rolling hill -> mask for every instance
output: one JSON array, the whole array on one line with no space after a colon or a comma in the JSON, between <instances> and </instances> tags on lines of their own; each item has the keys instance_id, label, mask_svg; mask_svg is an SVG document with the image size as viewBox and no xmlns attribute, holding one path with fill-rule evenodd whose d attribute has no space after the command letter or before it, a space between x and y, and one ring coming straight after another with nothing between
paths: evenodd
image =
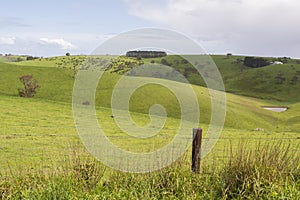
<instances>
[{"instance_id":1,"label":"rolling hill","mask_svg":"<svg viewBox=\"0 0 300 200\"><path fill-rule=\"evenodd\" d=\"M287 63L280 65L271 65L259 68L245 67L241 61L245 56L233 56L229 57L220 55L211 55L222 76L225 86L227 92L245 96L253 97L266 100L274 101L295 103L300 101L300 95L298 91L300 91L300 61L295 59L287 59ZM195 85L206 86L204 81L192 65L186 61L183 57L175 55L169 55L162 58L148 58L137 61L135 58L119 57L113 62L108 71L118 74L123 74L130 70L138 64L160 64L162 63L175 69L180 73L185 76L190 83ZM85 56L64 56L60 57L56 57L39 59L28 61L17 62L15 64L23 66L31 66L65 68L73 69L74 63L78 69L87 57ZM265 58L270 61L278 60L277 58ZM209 69L207 69L207 76L209 76Z\"/></svg>"},{"instance_id":2,"label":"rolling hill","mask_svg":"<svg viewBox=\"0 0 300 200\"><path fill-rule=\"evenodd\" d=\"M72 94L74 82L73 71L67 68L45 67L29 66L10 63L0 63L0 73L3 74L0 84L0 95L5 96L18 97L18 88L23 87L18 79L21 75L28 74L32 74L35 79L37 79L41 87L34 98L47 101L62 102L71 104L72 100ZM297 108L297 104L285 102L264 101L249 97L245 97L232 94L227 94L227 107L226 126L234 128L253 129L260 127L267 129L274 130L275 124L282 123L280 116L284 115L264 110L260 106L271 105L276 105L280 104ZM131 98L130 107L132 111L145 114L149 112L149 108L154 102L158 102L165 106L169 117L176 118L180 118L180 111L177 99L165 88L153 84L141 90L137 90ZM111 105L111 96L115 85L122 76L115 73L106 72L102 77L97 88L96 99L96 106L109 108ZM207 124L210 122L211 98L206 88L194 85L193 87L196 93L200 103L200 109L203 113L201 116L202 123ZM171 84L177 84L179 88L183 83L174 82ZM286 113L293 112L289 110ZM133 79L138 77L130 77Z\"/></svg>"}]
</instances>

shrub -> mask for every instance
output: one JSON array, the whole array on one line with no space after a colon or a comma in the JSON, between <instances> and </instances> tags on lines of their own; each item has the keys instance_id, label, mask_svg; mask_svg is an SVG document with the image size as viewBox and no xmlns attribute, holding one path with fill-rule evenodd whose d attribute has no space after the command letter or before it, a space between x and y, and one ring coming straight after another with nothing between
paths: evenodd
<instances>
[{"instance_id":1,"label":"shrub","mask_svg":"<svg viewBox=\"0 0 300 200\"><path fill-rule=\"evenodd\" d=\"M36 93L38 88L40 87L37 81L37 80L34 79L32 75L25 75L18 78L20 79L20 80L24 86L24 89L19 88L18 90L19 94L20 97L24 97L29 98L33 97Z\"/></svg>"},{"instance_id":2,"label":"shrub","mask_svg":"<svg viewBox=\"0 0 300 200\"><path fill-rule=\"evenodd\" d=\"M276 79L276 83L279 84L281 84L287 79L283 76L285 75L281 72L279 72L275 78Z\"/></svg>"},{"instance_id":3,"label":"shrub","mask_svg":"<svg viewBox=\"0 0 300 200\"><path fill-rule=\"evenodd\" d=\"M186 59L182 59L181 62L183 64L188 64L189 63Z\"/></svg>"},{"instance_id":4,"label":"shrub","mask_svg":"<svg viewBox=\"0 0 300 200\"><path fill-rule=\"evenodd\" d=\"M298 79L298 77L296 76L294 76L291 81L290 83L294 85L295 84L297 83Z\"/></svg>"},{"instance_id":5,"label":"shrub","mask_svg":"<svg viewBox=\"0 0 300 200\"><path fill-rule=\"evenodd\" d=\"M161 58L161 64L164 65L168 66L169 64L167 60L163 58L162 60Z\"/></svg>"}]
</instances>

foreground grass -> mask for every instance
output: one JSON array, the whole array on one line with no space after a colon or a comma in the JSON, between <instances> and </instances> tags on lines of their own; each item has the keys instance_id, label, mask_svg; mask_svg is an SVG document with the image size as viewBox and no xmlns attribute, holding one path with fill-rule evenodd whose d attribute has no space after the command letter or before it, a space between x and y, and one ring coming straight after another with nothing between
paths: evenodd
<instances>
[{"instance_id":1,"label":"foreground grass","mask_svg":"<svg viewBox=\"0 0 300 200\"><path fill-rule=\"evenodd\" d=\"M226 127L222 133L218 142L210 155L204 158L202 162L202 176L197 176L190 172L190 149L187 153L186 157L176 164L161 171L147 174L132 174L117 172L106 168L83 152L84 147L79 141L74 125L70 104L41 99L29 99L7 96L0 96L0 106L2 111L0 115L1 123L0 129L1 133L0 150L1 164L0 193L3 199L9 198L16 199L113 199L205 199L239 198L241 194L251 198L261 197L266 199L273 198L295 199L299 193L299 172L295 164L299 164L299 132L266 129L265 131L254 131L255 126L250 125L258 119L245 123L245 129L237 129ZM118 128L111 117L111 109L102 107L97 112L99 120L109 136L113 136L112 141L120 147L135 152L148 151L165 144L165 140L151 140L146 142L129 140L125 137L117 137L123 134ZM178 126L178 118L168 118L167 127L163 128L163 132L172 136L172 129ZM133 119L140 124L149 121L149 116L141 113L132 113ZM262 146L279 141L286 146L260 148L256 147L259 140ZM283 119L297 116L298 105L294 105L295 108L284 114ZM240 101L238 97L229 99L233 102L237 101L243 105L248 105L248 100ZM295 129L298 123L292 121L283 127L289 127L291 123ZM247 141L247 145L241 150L240 141ZM231 107L229 111L240 113L237 108ZM73 153L73 146L81 151L81 153ZM283 171L276 175L274 171L277 167ZM270 170L269 174L277 180L269 179L266 174ZM205 124L200 124L204 131L209 127ZM262 163L268 163L264 166L258 165ZM233 154L230 153L229 143ZM289 156L293 153L296 158ZM256 159L255 155L262 155ZM241 169L240 173L233 174ZM295 163L291 169L291 163ZM249 176L244 174L250 172ZM245 164L240 164L241 160Z\"/></svg>"},{"instance_id":2,"label":"foreground grass","mask_svg":"<svg viewBox=\"0 0 300 200\"><path fill-rule=\"evenodd\" d=\"M232 152L229 160L219 168L215 167L221 163L202 162L202 168L200 176L191 172L186 158L184 157L171 166L160 171L143 174L132 174L114 171L108 169L92 158L87 155L72 153L70 161L52 171L40 169L40 170L21 169L17 170L11 170L5 174L1 174L0 179L0 195L2 199L120 199L297 199L300 195L300 155L294 153L288 145L282 145L278 143L271 143L264 145L257 143L255 149L246 147L241 144L238 149L238 151Z\"/></svg>"}]
</instances>

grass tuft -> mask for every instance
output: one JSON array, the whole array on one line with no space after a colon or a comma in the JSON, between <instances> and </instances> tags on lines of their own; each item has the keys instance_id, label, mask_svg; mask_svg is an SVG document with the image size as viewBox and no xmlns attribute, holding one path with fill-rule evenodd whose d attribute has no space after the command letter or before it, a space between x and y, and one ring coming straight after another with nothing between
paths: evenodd
<instances>
[{"instance_id":1,"label":"grass tuft","mask_svg":"<svg viewBox=\"0 0 300 200\"><path fill-rule=\"evenodd\" d=\"M247 148L247 143L241 143L238 151L231 153L230 158L223 170L221 174L222 179L224 179L225 185L224 196L231 198L237 198L241 196L248 196L254 198L258 198L262 196L268 196L272 190L273 194L277 193L278 188L284 187L287 182L299 183L300 167L300 155L292 149L290 145L284 145L279 143L275 144L262 144L258 143L255 149Z\"/></svg>"}]
</instances>

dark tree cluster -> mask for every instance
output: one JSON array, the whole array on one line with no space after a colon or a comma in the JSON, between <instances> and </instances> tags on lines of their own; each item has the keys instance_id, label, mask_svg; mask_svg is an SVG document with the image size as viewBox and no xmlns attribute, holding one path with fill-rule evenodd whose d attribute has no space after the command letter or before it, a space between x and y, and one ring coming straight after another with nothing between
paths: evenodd
<instances>
[{"instance_id":1,"label":"dark tree cluster","mask_svg":"<svg viewBox=\"0 0 300 200\"><path fill-rule=\"evenodd\" d=\"M244 65L248 67L255 68L263 67L271 64L270 63L270 62L263 58L259 57L245 57L244 60Z\"/></svg>"},{"instance_id":2,"label":"dark tree cluster","mask_svg":"<svg viewBox=\"0 0 300 200\"><path fill-rule=\"evenodd\" d=\"M28 56L26 58L27 61L30 60L40 59L40 57Z\"/></svg>"},{"instance_id":3,"label":"dark tree cluster","mask_svg":"<svg viewBox=\"0 0 300 200\"><path fill-rule=\"evenodd\" d=\"M154 58L163 57L167 55L167 53L162 51L128 51L126 54L127 57L145 58Z\"/></svg>"}]
</instances>

